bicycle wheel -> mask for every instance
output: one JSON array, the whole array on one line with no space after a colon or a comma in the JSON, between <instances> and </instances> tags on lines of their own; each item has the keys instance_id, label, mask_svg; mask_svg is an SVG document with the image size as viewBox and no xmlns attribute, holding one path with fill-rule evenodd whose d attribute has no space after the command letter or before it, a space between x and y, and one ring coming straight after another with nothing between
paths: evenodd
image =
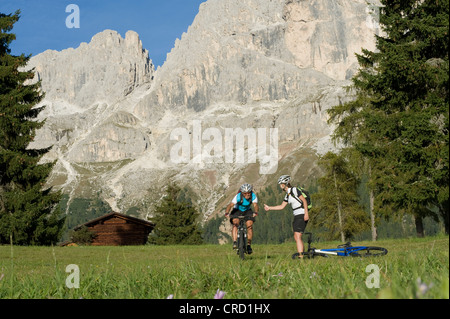
<instances>
[{"instance_id":1,"label":"bicycle wheel","mask_svg":"<svg viewBox=\"0 0 450 319\"><path fill-rule=\"evenodd\" d=\"M388 252L388 250L384 248L380 247L366 247L365 249L356 251L350 253L350 256L355 257L373 257L386 255Z\"/></svg>"},{"instance_id":2,"label":"bicycle wheel","mask_svg":"<svg viewBox=\"0 0 450 319\"><path fill-rule=\"evenodd\" d=\"M245 245L246 245L245 241L245 236L244 231L240 230L238 236L238 252L239 256L243 261L245 258L245 249L246 249Z\"/></svg>"}]
</instances>

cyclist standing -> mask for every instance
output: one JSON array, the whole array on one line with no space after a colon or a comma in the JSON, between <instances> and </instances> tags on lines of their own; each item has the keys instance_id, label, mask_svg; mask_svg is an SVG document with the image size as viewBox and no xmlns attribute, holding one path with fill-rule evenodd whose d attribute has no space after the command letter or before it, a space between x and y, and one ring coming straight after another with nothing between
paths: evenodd
<instances>
[{"instance_id":1,"label":"cyclist standing","mask_svg":"<svg viewBox=\"0 0 450 319\"><path fill-rule=\"evenodd\" d=\"M247 249L247 253L251 255L252 251L251 245L253 234L253 225L255 218L258 214L259 209L257 196L253 191L252 185L246 183L241 186L239 192L232 200L226 208L225 216L229 216L231 224L233 225L232 233L233 243L233 249L237 249L237 234L238 230L239 222L238 216L245 216L245 218L247 229L247 236L248 242ZM255 211L253 212L251 208L252 203Z\"/></svg>"},{"instance_id":2,"label":"cyclist standing","mask_svg":"<svg viewBox=\"0 0 450 319\"><path fill-rule=\"evenodd\" d=\"M281 210L285 208L288 203L291 205L293 212L294 216L293 225L294 237L297 246L297 250L299 254L299 258L303 257L304 247L302 237L309 219L309 215L307 202L303 195L297 191L297 189L295 186L294 188L290 185L291 177L288 175L283 175L278 179L278 183L281 189L286 192L283 203L277 206L269 206L265 204L264 207L266 211L273 210ZM292 191L293 196L290 195L292 187ZM296 196L297 198L293 197Z\"/></svg>"}]
</instances>

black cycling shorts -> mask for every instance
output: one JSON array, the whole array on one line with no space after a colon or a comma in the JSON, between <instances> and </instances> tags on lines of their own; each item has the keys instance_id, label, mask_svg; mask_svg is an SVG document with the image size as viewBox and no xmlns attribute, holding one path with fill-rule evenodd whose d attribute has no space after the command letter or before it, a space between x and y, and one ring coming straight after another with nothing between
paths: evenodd
<instances>
[{"instance_id":1,"label":"black cycling shorts","mask_svg":"<svg viewBox=\"0 0 450 319\"><path fill-rule=\"evenodd\" d=\"M304 233L306 227L308 222L304 220L304 214L302 214L294 216L293 225L293 231L296 232L300 233Z\"/></svg>"},{"instance_id":2,"label":"black cycling shorts","mask_svg":"<svg viewBox=\"0 0 450 319\"><path fill-rule=\"evenodd\" d=\"M238 209L234 208L233 209L230 214L230 223L233 224L233 219L238 217L239 216L245 216L245 221L251 220L251 221L255 222L255 218L253 216L253 211L250 209L249 209L243 212Z\"/></svg>"}]
</instances>

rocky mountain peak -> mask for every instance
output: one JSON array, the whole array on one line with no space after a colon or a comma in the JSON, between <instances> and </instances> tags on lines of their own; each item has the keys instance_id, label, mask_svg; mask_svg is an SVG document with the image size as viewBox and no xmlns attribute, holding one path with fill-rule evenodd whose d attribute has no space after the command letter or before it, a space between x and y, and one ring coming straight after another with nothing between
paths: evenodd
<instances>
[{"instance_id":1,"label":"rocky mountain peak","mask_svg":"<svg viewBox=\"0 0 450 319\"><path fill-rule=\"evenodd\" d=\"M83 43L77 48L60 51L47 51L31 59L30 66L35 68L37 78L42 80L42 88L46 93L44 114L48 119L36 138L35 147L54 145L48 159L58 159L51 182L72 196L88 197L99 193L117 211L125 212L131 206L138 207L143 216L148 215L161 195L161 187L171 180L189 189L198 199L197 204L206 218L221 208L239 183L248 182L260 187L266 184L268 176L261 173L261 162L227 163L218 155L218 162L201 161L204 155L190 150L194 136L198 147L226 145L222 139L226 132L256 132L260 129L277 129L277 171L301 178L303 183L318 176L317 156L335 147L329 140L332 129L327 122L327 109L350 98L344 88L358 68L355 53L361 52L361 48L374 49L377 26L369 12L375 5L363 0L209 0L201 4L198 14L189 28L175 44L165 63L156 72L136 32L128 31L123 39L116 31L106 30L94 36L90 43ZM172 157L175 143L174 132L185 132L187 136L187 162L177 162ZM257 150L253 144L241 148L249 159ZM217 137L213 144L209 133Z\"/></svg>"},{"instance_id":2,"label":"rocky mountain peak","mask_svg":"<svg viewBox=\"0 0 450 319\"><path fill-rule=\"evenodd\" d=\"M361 53L361 48L374 49L374 29L367 22L369 4L365 0L311 1L287 0L210 0L202 3L198 14L186 33L176 42L165 63L159 70L154 91L137 111L142 117L152 117L148 114L146 105L183 106L200 111L217 102L226 101L244 104L261 101L285 101L300 97L307 91L313 91L317 85L326 86L333 82L347 80L356 72L358 66L355 53Z\"/></svg>"},{"instance_id":3,"label":"rocky mountain peak","mask_svg":"<svg viewBox=\"0 0 450 319\"><path fill-rule=\"evenodd\" d=\"M152 80L154 70L154 66L149 58L148 51L142 48L142 44L137 33L133 31L127 31L124 40L117 31L106 30L92 37L90 43L81 43L77 49L70 48L60 52L49 50L30 59L29 67L35 67L35 79L42 80L42 90L46 92L46 99L53 102L59 101L60 105L68 104L76 106L76 108L87 109L94 103L101 101L108 103L113 103L127 95L137 87ZM59 107L55 106L56 113Z\"/></svg>"}]
</instances>

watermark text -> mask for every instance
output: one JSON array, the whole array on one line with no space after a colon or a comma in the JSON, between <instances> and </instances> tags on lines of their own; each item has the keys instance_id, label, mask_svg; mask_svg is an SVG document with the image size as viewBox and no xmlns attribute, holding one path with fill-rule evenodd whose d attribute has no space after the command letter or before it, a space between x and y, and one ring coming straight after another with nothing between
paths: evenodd
<instances>
[{"instance_id":1,"label":"watermark text","mask_svg":"<svg viewBox=\"0 0 450 319\"><path fill-rule=\"evenodd\" d=\"M70 13L66 18L65 23L67 28L71 29L74 28L80 28L80 10L78 5L74 4L70 4L66 6L65 12Z\"/></svg>"},{"instance_id":2,"label":"watermark text","mask_svg":"<svg viewBox=\"0 0 450 319\"><path fill-rule=\"evenodd\" d=\"M370 273L371 274L367 276L365 283L368 289L376 288L380 288L380 270L379 266L374 264L370 264L365 268L366 273Z\"/></svg>"},{"instance_id":3,"label":"watermark text","mask_svg":"<svg viewBox=\"0 0 450 319\"><path fill-rule=\"evenodd\" d=\"M66 279L66 287L70 289L76 289L80 288L80 271L78 266L79 265L71 264L66 267L66 273L70 273L69 274Z\"/></svg>"},{"instance_id":4,"label":"watermark text","mask_svg":"<svg viewBox=\"0 0 450 319\"><path fill-rule=\"evenodd\" d=\"M170 140L177 142L171 147L170 154L170 158L173 163L191 163L195 164L208 163L215 163L219 164L224 163L247 164L259 162L260 166L259 170L260 174L271 174L276 172L278 164L278 128L227 128L221 129L214 127L210 127L203 130L201 121L195 119L192 124L192 129L182 128L176 128L170 132Z\"/></svg>"}]
</instances>

